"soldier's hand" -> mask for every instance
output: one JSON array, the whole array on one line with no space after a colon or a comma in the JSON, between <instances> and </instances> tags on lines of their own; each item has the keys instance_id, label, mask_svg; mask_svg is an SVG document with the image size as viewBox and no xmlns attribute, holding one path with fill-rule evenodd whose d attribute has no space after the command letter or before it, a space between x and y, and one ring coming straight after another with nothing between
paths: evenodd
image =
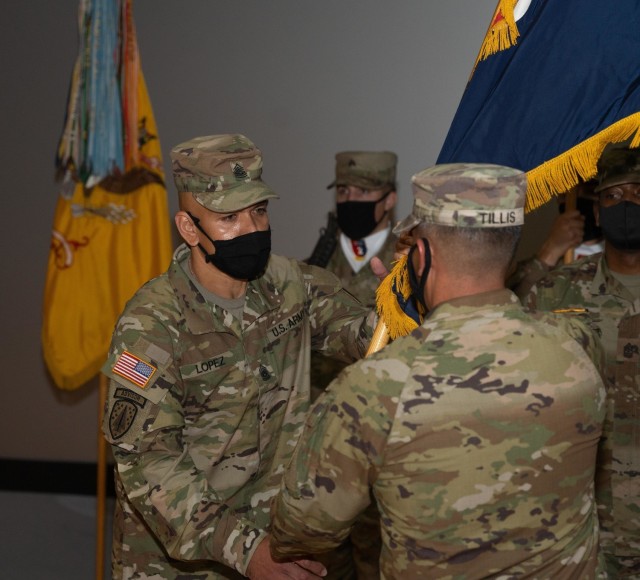
<instances>
[{"instance_id":1,"label":"soldier's hand","mask_svg":"<svg viewBox=\"0 0 640 580\"><path fill-rule=\"evenodd\" d=\"M571 210L560 214L556 218L553 223L549 234L537 254L537 258L549 267L554 267L563 255L570 249L577 246L581 243L584 233L584 218L578 210Z\"/></svg>"},{"instance_id":2,"label":"soldier's hand","mask_svg":"<svg viewBox=\"0 0 640 580\"><path fill-rule=\"evenodd\" d=\"M372 272L376 275L380 282L387 276L389 272L380 258L373 256L375 257L371 258L370 265Z\"/></svg>"},{"instance_id":3,"label":"soldier's hand","mask_svg":"<svg viewBox=\"0 0 640 580\"><path fill-rule=\"evenodd\" d=\"M253 580L316 580L325 576L327 572L326 568L321 563L306 559L302 559L291 562L286 562L280 563L273 560L270 551L270 538L268 535L258 546L255 551L247 569L247 576Z\"/></svg>"}]
</instances>

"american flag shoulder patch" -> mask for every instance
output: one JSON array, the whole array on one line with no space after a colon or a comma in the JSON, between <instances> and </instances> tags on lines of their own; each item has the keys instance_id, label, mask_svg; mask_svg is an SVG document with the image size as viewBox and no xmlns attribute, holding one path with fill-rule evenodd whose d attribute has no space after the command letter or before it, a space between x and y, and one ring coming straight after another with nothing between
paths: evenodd
<instances>
[{"instance_id":1,"label":"american flag shoulder patch","mask_svg":"<svg viewBox=\"0 0 640 580\"><path fill-rule=\"evenodd\" d=\"M144 389L148 385L149 381L157 369L157 368L125 350L120 354L113 367L113 372L123 377L132 382L136 385Z\"/></svg>"}]
</instances>

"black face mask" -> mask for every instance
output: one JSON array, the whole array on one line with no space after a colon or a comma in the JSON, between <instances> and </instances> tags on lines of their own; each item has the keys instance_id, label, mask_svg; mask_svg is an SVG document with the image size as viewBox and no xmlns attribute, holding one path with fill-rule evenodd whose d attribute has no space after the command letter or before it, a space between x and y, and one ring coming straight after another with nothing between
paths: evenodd
<instances>
[{"instance_id":1,"label":"black face mask","mask_svg":"<svg viewBox=\"0 0 640 580\"><path fill-rule=\"evenodd\" d=\"M616 248L622 250L640 250L640 205L629 201L623 201L609 207L600 206L599 215L601 228L606 241Z\"/></svg>"},{"instance_id":2,"label":"black face mask","mask_svg":"<svg viewBox=\"0 0 640 580\"><path fill-rule=\"evenodd\" d=\"M425 267L419 280L413 265L412 258L413 253L417 250L417 246L414 245L409 252L407 262L407 267L410 285L413 297L423 309L422 315L429 311L424 296L425 286L431 263L431 256L429 242L424 238L420 238L423 240L425 247Z\"/></svg>"},{"instance_id":3,"label":"black face mask","mask_svg":"<svg viewBox=\"0 0 640 580\"><path fill-rule=\"evenodd\" d=\"M337 222L342 232L348 237L353 240L361 240L371 233L385 216L387 212L385 212L379 221L375 221L375 211L376 205L386 198L391 192L390 190L378 200L369 202L361 202L347 201L336 204Z\"/></svg>"},{"instance_id":4,"label":"black face mask","mask_svg":"<svg viewBox=\"0 0 640 580\"><path fill-rule=\"evenodd\" d=\"M257 231L227 240L213 240L201 227L199 219L188 213L195 225L214 245L215 253L209 254L199 242L198 246L204 254L206 262L210 263L226 274L236 279L243 280L252 280L258 278L264 271L268 262L271 248L271 230Z\"/></svg>"}]
</instances>

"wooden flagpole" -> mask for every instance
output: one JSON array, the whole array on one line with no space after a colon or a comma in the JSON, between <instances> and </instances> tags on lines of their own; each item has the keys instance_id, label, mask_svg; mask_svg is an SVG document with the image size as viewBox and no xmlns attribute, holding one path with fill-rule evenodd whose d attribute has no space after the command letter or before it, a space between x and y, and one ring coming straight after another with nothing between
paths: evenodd
<instances>
[{"instance_id":1,"label":"wooden flagpole","mask_svg":"<svg viewBox=\"0 0 640 580\"><path fill-rule=\"evenodd\" d=\"M97 479L96 500L96 561L95 576L96 580L103 580L104 576L105 528L106 494L106 468L107 444L101 430L102 418L106 401L107 385L107 377L100 372L99 379L98 437Z\"/></svg>"},{"instance_id":2,"label":"wooden flagpole","mask_svg":"<svg viewBox=\"0 0 640 580\"><path fill-rule=\"evenodd\" d=\"M565 195L565 212L575 210L577 207L577 198L576 187L569 189ZM570 263L574 261L574 250L575 249L571 248L566 251L563 260L565 264Z\"/></svg>"}]
</instances>

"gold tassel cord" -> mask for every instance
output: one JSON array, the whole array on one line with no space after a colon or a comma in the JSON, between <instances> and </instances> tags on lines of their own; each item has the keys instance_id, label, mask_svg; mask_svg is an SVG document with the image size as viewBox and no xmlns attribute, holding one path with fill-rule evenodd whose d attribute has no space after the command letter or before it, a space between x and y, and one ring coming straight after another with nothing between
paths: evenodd
<instances>
[{"instance_id":1,"label":"gold tassel cord","mask_svg":"<svg viewBox=\"0 0 640 580\"><path fill-rule=\"evenodd\" d=\"M407 257L403 256L400 260L396 261L391 271L380 284L376 293L376 304L380 318L386 326L391 339L407 335L419 325L411 318L404 313L398 301L397 294L401 295L406 301L411 294L407 268Z\"/></svg>"},{"instance_id":2,"label":"gold tassel cord","mask_svg":"<svg viewBox=\"0 0 640 580\"><path fill-rule=\"evenodd\" d=\"M607 144L623 142L631 138L629 147L640 147L640 111L624 118L558 156L527 172L527 180L528 184L525 211L529 212L536 209L549 201L554 197L567 191L582 181L586 181L596 176L597 170L597 162Z\"/></svg>"}]
</instances>

